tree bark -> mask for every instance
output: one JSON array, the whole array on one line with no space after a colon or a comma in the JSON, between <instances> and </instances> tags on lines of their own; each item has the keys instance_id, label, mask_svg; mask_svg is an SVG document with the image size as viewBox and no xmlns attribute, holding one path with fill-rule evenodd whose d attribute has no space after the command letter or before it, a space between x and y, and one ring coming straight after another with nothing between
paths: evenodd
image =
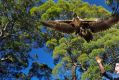
<instances>
[{"instance_id":1,"label":"tree bark","mask_svg":"<svg viewBox=\"0 0 119 80\"><path fill-rule=\"evenodd\" d=\"M78 66L74 65L72 67L72 80L77 80L76 73L76 67Z\"/></svg>"}]
</instances>

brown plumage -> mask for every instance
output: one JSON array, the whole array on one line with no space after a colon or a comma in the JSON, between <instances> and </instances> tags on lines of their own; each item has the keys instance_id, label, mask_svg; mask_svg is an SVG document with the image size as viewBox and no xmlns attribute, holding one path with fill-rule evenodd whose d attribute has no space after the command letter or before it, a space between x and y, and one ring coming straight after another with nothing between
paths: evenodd
<instances>
[{"instance_id":1,"label":"brown plumage","mask_svg":"<svg viewBox=\"0 0 119 80\"><path fill-rule=\"evenodd\" d=\"M71 33L76 32L76 34L78 34L82 37L88 42L93 39L92 33L94 33L98 32L103 31L109 28L113 25L117 23L119 21L119 17L117 16L113 16L109 18L109 19L97 21L95 20L83 20L78 17L75 18L71 20L64 20L50 21L41 21L41 22L44 26L49 27L58 31L66 33Z\"/></svg>"}]
</instances>

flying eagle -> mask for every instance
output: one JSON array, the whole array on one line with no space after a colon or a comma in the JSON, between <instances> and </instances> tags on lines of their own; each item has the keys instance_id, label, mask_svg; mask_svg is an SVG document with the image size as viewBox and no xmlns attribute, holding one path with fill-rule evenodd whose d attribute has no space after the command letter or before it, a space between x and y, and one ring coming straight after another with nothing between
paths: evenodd
<instances>
[{"instance_id":1,"label":"flying eagle","mask_svg":"<svg viewBox=\"0 0 119 80\"><path fill-rule=\"evenodd\" d=\"M88 42L93 39L93 37L92 33L94 33L98 32L103 31L109 28L113 25L117 23L119 20L119 16L113 16L105 20L84 20L78 17L74 18L71 20L62 20L48 21L41 21L42 25L43 25L45 26L61 32L68 33L68 34L71 33L76 32L76 34L80 35L82 37Z\"/></svg>"}]
</instances>

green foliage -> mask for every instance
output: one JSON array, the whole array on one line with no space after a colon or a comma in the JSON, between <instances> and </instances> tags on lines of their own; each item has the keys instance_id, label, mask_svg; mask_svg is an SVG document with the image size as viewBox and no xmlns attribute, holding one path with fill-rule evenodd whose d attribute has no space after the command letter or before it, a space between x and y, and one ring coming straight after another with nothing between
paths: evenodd
<instances>
[{"instance_id":1,"label":"green foliage","mask_svg":"<svg viewBox=\"0 0 119 80\"><path fill-rule=\"evenodd\" d=\"M105 68L108 70L113 70L112 66L114 65L115 61L114 61L118 55L117 56L117 52L119 40L118 35L119 37L119 24L115 25L114 28L112 28L106 31L95 34L94 38L91 42L87 43L84 39L73 34L68 35L55 31L47 29L44 29L47 31L42 31L42 28L39 23L39 20L44 20L65 19L71 19L73 18L73 14L75 13L82 18L89 19L100 18L104 18L110 15L111 14L107 10L100 6L92 5L91 6L87 3L86 3L81 0L59 0L55 3L53 0L49 0L45 2L44 3L40 1L42 3L38 6L32 6L40 0L19 0L15 1L11 0L1 0L0 3L1 14L0 17L0 30L4 31L0 37L0 46L0 51L3 51L0 62L0 67L3 71L3 75L10 74L9 70L12 67L17 71L27 67L28 65L28 60L29 56L28 51L33 47L37 48L38 47L42 47L42 46L46 41L46 45L49 49L53 50L53 58L59 60L59 63L57 63L52 72L52 73L58 75L56 74L64 73L68 70L72 71L71 72L71 77L67 79L71 79L75 73L78 67L82 68L84 71L81 78L83 80L89 79L90 80L101 79L101 77L99 69L95 60L95 56L100 55L103 59ZM33 76L37 76L40 80L39 71L44 72L44 73L40 75L48 77L50 76L51 72L51 70L48 66L44 65L40 65L37 63L33 63L28 76L27 76L22 73L18 73L15 78L20 78L20 79L24 78L29 79ZM114 0L107 0L107 4L113 8L114 9L112 6L116 7L113 4ZM39 45L32 46L34 41L35 42ZM6 67L5 63L9 64ZM30 11L26 9L30 8ZM114 63L112 64L107 64L109 63ZM116 2L118 6L118 2ZM74 66L76 66L75 68L74 70ZM9 76L11 77L15 76L13 75L14 76ZM10 55L13 54L15 55ZM13 70L12 73L14 72Z\"/></svg>"},{"instance_id":2,"label":"green foliage","mask_svg":"<svg viewBox=\"0 0 119 80\"><path fill-rule=\"evenodd\" d=\"M104 62L105 69L108 70L113 70L113 68L114 64L109 65L111 64L108 63L112 63L114 58L118 55L116 51L118 49L119 45L118 46L119 40L118 35L119 37L119 33L118 29L114 28L112 28L106 31L95 34L97 36L99 36L97 38L92 41L88 43L84 41L84 40L79 37L68 36L67 38L61 38L59 41L59 45L56 46L53 51L53 57L56 58L60 57L61 61L59 62L62 62L62 66L61 67L61 63L59 67L58 67L59 69L55 69L55 72L58 72L58 70L62 67L66 68L71 69L71 67L73 63L80 64L81 64L82 69L88 69L83 73L82 77L82 80L89 79L94 80L92 79L98 78L96 79L101 79L101 77L99 69L95 60L95 58L98 54L99 55L106 58L103 58ZM112 61L109 61L109 59L112 59ZM60 64L58 62L58 64L56 66ZM115 52L112 51L116 50L115 51ZM109 51L111 52L108 52Z\"/></svg>"},{"instance_id":3,"label":"green foliage","mask_svg":"<svg viewBox=\"0 0 119 80\"><path fill-rule=\"evenodd\" d=\"M42 14L42 16L41 16L43 20L45 20L49 18L48 16L50 15L47 14L47 10L51 7L55 5L54 1L53 0L49 0L47 1L44 3L42 3L44 4L38 7L34 7L30 9L30 11L31 15L35 15L34 16L38 14L36 13ZM43 15L43 13L44 13L44 14Z\"/></svg>"},{"instance_id":4,"label":"green foliage","mask_svg":"<svg viewBox=\"0 0 119 80\"><path fill-rule=\"evenodd\" d=\"M89 59L88 55L83 53L83 54L78 57L78 61L83 64L83 63L88 61Z\"/></svg>"},{"instance_id":5,"label":"green foliage","mask_svg":"<svg viewBox=\"0 0 119 80\"><path fill-rule=\"evenodd\" d=\"M112 11L112 14L118 16L119 14L119 1L117 0L106 0L106 4L110 7L111 7Z\"/></svg>"},{"instance_id":6,"label":"green foliage","mask_svg":"<svg viewBox=\"0 0 119 80\"><path fill-rule=\"evenodd\" d=\"M99 48L97 49L93 49L91 53L88 55L91 57L96 57L96 56L101 54L104 53L105 49L103 48Z\"/></svg>"},{"instance_id":7,"label":"green foliage","mask_svg":"<svg viewBox=\"0 0 119 80\"><path fill-rule=\"evenodd\" d=\"M15 78L15 75L13 74L16 74L20 72L19 70L21 70L29 66L28 62L29 56L28 52L30 51L32 47L36 47L36 45L34 46L32 46L34 41L35 42L38 44L37 47L41 47L43 44L41 43L44 43L43 36L42 38L43 35L39 29L37 25L37 22L38 20L32 16L31 15L29 11L29 7L30 8L40 0L37 0L5 0L1 0L0 3L0 11L1 9L0 18L0 46L3 46L1 47L0 48L0 68L4 70L5 70L6 73L0 74L3 76L0 79L6 78L7 80L7 77L11 78ZM7 63L7 67L6 65ZM22 79L21 77L20 79ZM10 56L11 55L13 56Z\"/></svg>"},{"instance_id":8,"label":"green foliage","mask_svg":"<svg viewBox=\"0 0 119 80\"><path fill-rule=\"evenodd\" d=\"M56 58L59 56L64 56L66 53L67 52L66 49L67 48L65 44L61 44L60 46L55 47L54 51L53 52L53 57Z\"/></svg>"},{"instance_id":9,"label":"green foliage","mask_svg":"<svg viewBox=\"0 0 119 80\"><path fill-rule=\"evenodd\" d=\"M99 17L99 18L101 17L105 17L105 15L108 16L109 14L109 12L105 9L104 8L99 6L100 7L94 6L96 5L92 6L91 6L87 3L83 2L80 0L74 1L70 0L66 1L62 0L58 0L57 3L55 3L51 0L49 0L42 5L38 7L35 7L31 9L31 14L39 12L37 13L40 13L41 17L42 20L46 20L50 19L61 18L63 19L68 18L72 18L73 16L72 12L73 13L75 13L79 16L84 18ZM102 14L100 13L104 13L104 15Z\"/></svg>"},{"instance_id":10,"label":"green foliage","mask_svg":"<svg viewBox=\"0 0 119 80\"><path fill-rule=\"evenodd\" d=\"M46 46L53 50L53 58L59 60L59 61L58 65L57 63L53 70L53 74L59 74L63 72L62 69L63 68L64 68L63 70L68 70L72 71L74 65L76 65L78 67L79 64L83 70L86 69L87 69L82 75L81 79L84 80L88 79L90 80L101 79L101 77L99 69L95 60L95 56L99 55L100 56L104 59L104 65L107 70L112 69L113 64L111 65L107 64L108 62L110 63L113 61L109 61L109 59L114 60L114 55L118 54L117 53L113 51L117 49L119 45L118 44L119 39L118 37L119 32L117 28L118 26L117 24L116 27L100 33L94 34L94 39L90 42L88 43L84 41L85 40L80 37L74 36L74 34L69 35L65 35L65 37L59 37L59 34L61 35L62 33L58 33L57 31L47 30L48 34L51 34L50 39L48 35L47 38L48 42L47 40ZM109 11L100 6L92 5L91 6L87 3L86 3L81 0L59 0L55 3L54 4L53 0L48 0L48 1L41 5L37 7L32 8L31 10L31 14L38 16L35 13L41 14L40 15L41 20L45 20L64 19L69 19L73 18L73 13L75 13L82 18L88 19L101 18L105 18L110 15L111 15ZM110 7L110 4L111 6L113 0L107 0ZM71 73L74 74L75 72ZM114 54L111 53L113 52ZM57 34L57 38L56 36ZM73 71L75 71L74 69ZM105 57L107 58L104 58Z\"/></svg>"},{"instance_id":11,"label":"green foliage","mask_svg":"<svg viewBox=\"0 0 119 80\"><path fill-rule=\"evenodd\" d=\"M60 73L60 69L62 65L62 63L58 63L55 67L52 72L53 74L54 75L58 75L56 74Z\"/></svg>"},{"instance_id":12,"label":"green foliage","mask_svg":"<svg viewBox=\"0 0 119 80\"><path fill-rule=\"evenodd\" d=\"M52 39L46 42L46 46L50 49L54 49L54 48L57 44L57 40L56 39Z\"/></svg>"},{"instance_id":13,"label":"green foliage","mask_svg":"<svg viewBox=\"0 0 119 80\"><path fill-rule=\"evenodd\" d=\"M35 11L39 10L38 9L37 7L34 7L31 9L30 10L31 15L35 15Z\"/></svg>"},{"instance_id":14,"label":"green foliage","mask_svg":"<svg viewBox=\"0 0 119 80\"><path fill-rule=\"evenodd\" d=\"M105 58L102 59L105 61L105 65L104 63L106 70L112 70L114 65L113 64L109 65L109 64L107 66L107 62L108 63L113 63L111 62L112 61L108 62L108 59L112 59L110 58L113 57L112 60L115 60L113 56L115 55L116 57L117 53L115 52L114 53L112 49L114 49L116 51L115 47L116 48L117 48L119 47L118 42L119 44L118 40L119 41L118 35L119 37L118 33L119 35L118 29L113 29L113 28L109 30L108 30L102 33L104 34L100 36L102 37L96 40L97 41L92 41L89 43L84 43L84 49L86 49L85 52L87 52L89 55L89 59L86 61L89 61L91 66L92 65L96 66L94 65L96 65L94 61L96 55L97 57L97 55L104 56L105 54L107 55L107 59ZM95 72L94 70L91 70L90 69L90 67L88 67L89 70L88 70L85 72L84 73L82 76L82 80L85 80L86 78L91 79L91 80L95 78L100 79L101 77L99 73L97 73L98 71ZM84 56L84 61L86 60L85 58ZM98 74L97 77L95 74L97 74ZM93 75L92 74L94 75L95 75L96 76L91 76ZM98 34L99 36L101 35L99 34ZM110 52L107 51L110 50ZM99 70L98 67L97 70ZM94 74L92 72L96 73ZM94 69L95 69L95 67L93 68ZM81 58L83 58L82 56ZM113 53L115 54L112 54ZM91 67L92 68L92 66Z\"/></svg>"},{"instance_id":15,"label":"green foliage","mask_svg":"<svg viewBox=\"0 0 119 80\"><path fill-rule=\"evenodd\" d=\"M32 66L29 71L27 78L27 79L31 79L34 75L35 76L39 79L41 79L45 77L46 78L49 80L51 76L52 69L45 64L40 64L36 62L34 62L33 61Z\"/></svg>"},{"instance_id":16,"label":"green foliage","mask_svg":"<svg viewBox=\"0 0 119 80\"><path fill-rule=\"evenodd\" d=\"M113 0L106 0L106 2L109 6L110 5L113 3Z\"/></svg>"},{"instance_id":17,"label":"green foliage","mask_svg":"<svg viewBox=\"0 0 119 80\"><path fill-rule=\"evenodd\" d=\"M47 20L47 18L50 18L50 17L54 18L57 16L58 16L58 13L59 15L62 10L61 8L54 6L53 6L46 11L46 15L44 15L40 18L43 20ZM47 16L49 16L51 16L49 17ZM48 14L49 15L47 15L47 14Z\"/></svg>"},{"instance_id":18,"label":"green foliage","mask_svg":"<svg viewBox=\"0 0 119 80\"><path fill-rule=\"evenodd\" d=\"M93 80L97 79L101 79L101 76L98 76L101 74L97 72L99 72L98 66L90 66L86 72L82 75L82 80L90 79Z\"/></svg>"}]
</instances>

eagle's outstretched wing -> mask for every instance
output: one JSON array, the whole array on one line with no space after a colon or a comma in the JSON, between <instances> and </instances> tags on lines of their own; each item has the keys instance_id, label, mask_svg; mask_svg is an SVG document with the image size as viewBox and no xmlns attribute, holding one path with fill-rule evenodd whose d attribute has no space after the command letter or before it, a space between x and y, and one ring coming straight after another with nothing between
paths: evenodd
<instances>
[{"instance_id":1,"label":"eagle's outstretched wing","mask_svg":"<svg viewBox=\"0 0 119 80\"><path fill-rule=\"evenodd\" d=\"M83 20L78 17L71 20L63 20L49 21L41 21L41 22L44 26L49 27L56 30L66 33L71 33L75 32L81 36L82 37L88 42L93 39L93 37L92 33L94 33L98 32L103 31L110 28L112 25L116 24L119 20L119 16L113 16L108 19L104 20L101 21L100 19L99 21L93 20Z\"/></svg>"},{"instance_id":2,"label":"eagle's outstretched wing","mask_svg":"<svg viewBox=\"0 0 119 80\"><path fill-rule=\"evenodd\" d=\"M62 21L41 21L41 22L44 26L49 27L58 31L60 31L66 33L73 33L75 30L73 25L72 27L71 23L70 25L71 21L67 21L66 20Z\"/></svg>"},{"instance_id":3,"label":"eagle's outstretched wing","mask_svg":"<svg viewBox=\"0 0 119 80\"><path fill-rule=\"evenodd\" d=\"M56 30L66 33L73 33L73 32L77 30L75 29L79 29L77 28L81 25L81 21L84 21L78 17L75 17L77 18L73 18L72 20L62 20L48 21L41 21L41 22L44 26L49 27Z\"/></svg>"},{"instance_id":4,"label":"eagle's outstretched wing","mask_svg":"<svg viewBox=\"0 0 119 80\"><path fill-rule=\"evenodd\" d=\"M109 18L110 19L100 21L92 24L89 25L91 26L89 26L92 32L94 33L98 32L103 31L110 28L111 26L119 22L119 17L117 16L113 16Z\"/></svg>"},{"instance_id":5,"label":"eagle's outstretched wing","mask_svg":"<svg viewBox=\"0 0 119 80\"><path fill-rule=\"evenodd\" d=\"M55 22L64 23L68 23L69 24L74 20L55 20Z\"/></svg>"}]
</instances>

